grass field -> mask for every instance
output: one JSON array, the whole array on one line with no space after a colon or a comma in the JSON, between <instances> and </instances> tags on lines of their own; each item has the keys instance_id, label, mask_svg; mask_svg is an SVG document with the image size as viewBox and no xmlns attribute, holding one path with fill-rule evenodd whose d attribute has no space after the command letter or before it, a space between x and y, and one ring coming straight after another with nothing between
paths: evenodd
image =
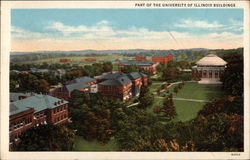
<instances>
[{"instance_id":1,"label":"grass field","mask_svg":"<svg viewBox=\"0 0 250 160\"><path fill-rule=\"evenodd\" d=\"M97 63L102 62L111 61L115 61L115 59L120 58L118 59L123 58L125 58L121 55L112 54L110 55L92 56L80 56L64 57L54 58L44 59L33 61L26 61L21 63L25 63L28 64L26 63L42 64L44 62L46 62L50 64L60 63L62 62L59 62L61 58L69 59L72 61L67 63L73 64L84 65L86 65L91 64L97 62ZM86 62L82 60L87 58L94 58L97 60L94 62Z\"/></svg>"},{"instance_id":2,"label":"grass field","mask_svg":"<svg viewBox=\"0 0 250 160\"><path fill-rule=\"evenodd\" d=\"M177 94L173 93L174 98L175 97L191 99L206 100L210 100L210 101L216 98L220 98L222 96L222 92L220 90L221 85L207 85L199 84L196 82L187 82L184 86ZM202 109L205 103L203 102L194 102L186 101L174 100L174 104L176 108L177 116L173 121L175 122L180 121L188 121L196 117L198 112ZM156 106L162 106L163 102L165 98L157 95L155 95L155 98L154 103L152 107L147 109L147 111L152 113L153 111L153 107ZM152 84L151 88L152 87L151 91L154 91L157 86L157 84ZM172 89L177 85L173 85L168 89L170 93L174 90Z\"/></svg>"},{"instance_id":3,"label":"grass field","mask_svg":"<svg viewBox=\"0 0 250 160\"><path fill-rule=\"evenodd\" d=\"M118 145L117 144L115 140L116 139L111 139L108 143L104 145L99 143L96 141L87 141L81 137L77 136L75 142L74 152L75 151L119 151Z\"/></svg>"},{"instance_id":4,"label":"grass field","mask_svg":"<svg viewBox=\"0 0 250 160\"><path fill-rule=\"evenodd\" d=\"M175 97L191 99L206 100L212 100L218 98L220 98L222 95L221 89L221 85L205 84L199 84L196 82L186 82L186 83L184 86L177 94L173 93L174 98ZM173 85L168 89L170 93L171 91L172 93L173 89L176 85Z\"/></svg>"}]
</instances>

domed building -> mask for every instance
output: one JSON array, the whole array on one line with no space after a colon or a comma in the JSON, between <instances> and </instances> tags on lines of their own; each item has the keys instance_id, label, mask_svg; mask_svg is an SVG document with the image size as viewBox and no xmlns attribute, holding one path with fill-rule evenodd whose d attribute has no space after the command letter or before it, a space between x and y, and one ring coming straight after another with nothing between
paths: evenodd
<instances>
[{"instance_id":1,"label":"domed building","mask_svg":"<svg viewBox=\"0 0 250 160\"><path fill-rule=\"evenodd\" d=\"M196 63L197 65L192 67L192 78L195 80L199 80L198 83L203 84L221 84L220 77L223 72L224 72L227 62L226 62L221 58L216 55L212 54L209 54L201 59Z\"/></svg>"}]
</instances>

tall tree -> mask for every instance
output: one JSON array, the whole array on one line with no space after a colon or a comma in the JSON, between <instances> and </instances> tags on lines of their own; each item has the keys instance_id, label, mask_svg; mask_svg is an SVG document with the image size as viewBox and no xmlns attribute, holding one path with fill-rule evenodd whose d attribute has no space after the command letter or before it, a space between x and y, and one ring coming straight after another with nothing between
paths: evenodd
<instances>
[{"instance_id":1,"label":"tall tree","mask_svg":"<svg viewBox=\"0 0 250 160\"><path fill-rule=\"evenodd\" d=\"M30 129L22 134L20 138L21 140L20 144L18 144L14 150L23 151L69 151L73 149L74 137L74 132L68 128L64 126L58 126L47 124L49 125L41 125L37 127Z\"/></svg>"}]
</instances>

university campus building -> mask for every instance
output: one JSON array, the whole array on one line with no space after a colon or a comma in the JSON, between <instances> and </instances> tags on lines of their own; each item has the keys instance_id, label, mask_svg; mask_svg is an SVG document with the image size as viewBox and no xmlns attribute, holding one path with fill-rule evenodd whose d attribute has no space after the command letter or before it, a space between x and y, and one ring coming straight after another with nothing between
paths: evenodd
<instances>
[{"instance_id":1,"label":"university campus building","mask_svg":"<svg viewBox=\"0 0 250 160\"><path fill-rule=\"evenodd\" d=\"M166 64L170 62L171 61L173 61L173 55L171 54L167 55L169 56L161 57L155 57L157 56L152 57L152 61Z\"/></svg>"},{"instance_id":2,"label":"university campus building","mask_svg":"<svg viewBox=\"0 0 250 160\"><path fill-rule=\"evenodd\" d=\"M223 83L220 80L221 74L224 72L227 62L226 62L221 58L213 54L209 54L201 59L196 63L197 65L192 67L192 77L194 80L198 80L198 83L203 84L219 84Z\"/></svg>"},{"instance_id":3,"label":"university campus building","mask_svg":"<svg viewBox=\"0 0 250 160\"><path fill-rule=\"evenodd\" d=\"M68 102L62 99L58 99L58 98L47 95L28 93L10 93L10 113L9 117L10 121L9 125L10 145L16 142L18 143L20 140L19 138L22 133L31 128L44 124L51 123L49 124L59 125L64 124L68 122Z\"/></svg>"},{"instance_id":4,"label":"university campus building","mask_svg":"<svg viewBox=\"0 0 250 160\"><path fill-rule=\"evenodd\" d=\"M157 70L156 68L159 63L158 62L148 61L144 61L130 60L126 60L124 61L120 61L118 65L118 67L120 72L122 72L124 71L122 70L128 66L136 66L142 69L145 73L152 74L156 74Z\"/></svg>"},{"instance_id":5,"label":"university campus building","mask_svg":"<svg viewBox=\"0 0 250 160\"><path fill-rule=\"evenodd\" d=\"M98 91L101 95L109 97L113 99L117 99L122 101L125 102L130 100L131 98L139 96L141 87L143 86L147 86L148 84L148 76L142 73L138 72L133 72L135 73L124 74L126 73L110 73L95 77L97 79L98 83Z\"/></svg>"},{"instance_id":6,"label":"university campus building","mask_svg":"<svg viewBox=\"0 0 250 160\"><path fill-rule=\"evenodd\" d=\"M71 81L66 85L64 85L54 90L51 94L56 97L68 100L71 98L71 93L75 90L81 91L89 93L96 93L97 91L97 81L93 78L85 76L83 77L77 78Z\"/></svg>"},{"instance_id":7,"label":"university campus building","mask_svg":"<svg viewBox=\"0 0 250 160\"><path fill-rule=\"evenodd\" d=\"M119 66L118 64L119 70L121 73L125 67L130 66L136 66L140 68L146 73L152 74L156 74L157 70L156 68L159 63L163 63L166 64L173 60L173 56L174 55L170 54L164 57L153 56L151 59L152 60L147 60L147 57L136 56L135 59L136 60L130 60L120 61Z\"/></svg>"}]
</instances>

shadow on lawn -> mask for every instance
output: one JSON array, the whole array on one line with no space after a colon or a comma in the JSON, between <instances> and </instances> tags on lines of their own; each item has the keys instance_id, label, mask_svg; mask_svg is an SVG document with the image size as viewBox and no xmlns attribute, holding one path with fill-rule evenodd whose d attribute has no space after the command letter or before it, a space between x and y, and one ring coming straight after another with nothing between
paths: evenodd
<instances>
[{"instance_id":1,"label":"shadow on lawn","mask_svg":"<svg viewBox=\"0 0 250 160\"><path fill-rule=\"evenodd\" d=\"M206 94L205 92L206 99L213 101L213 100L221 98L224 96L222 88L222 85L207 85L203 87L206 89Z\"/></svg>"}]
</instances>

